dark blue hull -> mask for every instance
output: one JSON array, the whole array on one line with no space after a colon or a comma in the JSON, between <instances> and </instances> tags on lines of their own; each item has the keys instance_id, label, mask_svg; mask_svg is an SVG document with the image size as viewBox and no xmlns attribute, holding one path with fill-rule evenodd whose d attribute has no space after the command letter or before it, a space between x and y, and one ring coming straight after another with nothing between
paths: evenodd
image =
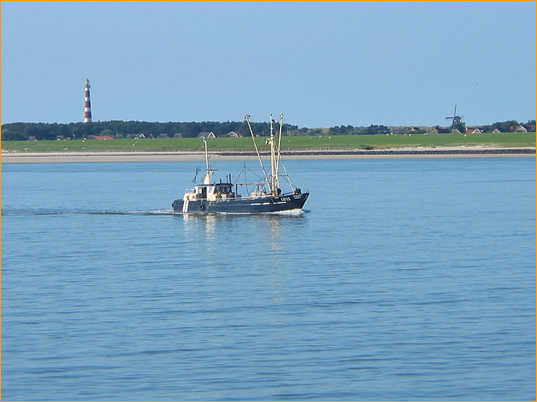
<instances>
[{"instance_id":1,"label":"dark blue hull","mask_svg":"<svg viewBox=\"0 0 537 402\"><path fill-rule=\"evenodd\" d=\"M204 199L188 201L186 205L182 199L175 200L172 204L174 212L179 213L193 213L198 214L217 213L240 214L275 213L297 210L301 210L310 193L302 193L300 194L286 194L279 196L270 196L255 198L237 198L208 201Z\"/></svg>"}]
</instances>

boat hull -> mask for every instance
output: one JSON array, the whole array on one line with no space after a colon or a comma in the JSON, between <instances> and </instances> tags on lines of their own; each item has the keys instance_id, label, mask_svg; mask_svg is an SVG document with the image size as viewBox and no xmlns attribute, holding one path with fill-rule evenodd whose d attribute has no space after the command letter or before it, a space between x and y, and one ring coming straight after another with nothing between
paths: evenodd
<instances>
[{"instance_id":1,"label":"boat hull","mask_svg":"<svg viewBox=\"0 0 537 402\"><path fill-rule=\"evenodd\" d=\"M176 200L171 204L175 213L201 214L216 213L239 214L278 213L296 210L301 210L310 193L302 193L300 194L286 194L279 196L271 196L251 198L250 197L226 199L210 201L204 199L185 201L181 199Z\"/></svg>"}]
</instances>

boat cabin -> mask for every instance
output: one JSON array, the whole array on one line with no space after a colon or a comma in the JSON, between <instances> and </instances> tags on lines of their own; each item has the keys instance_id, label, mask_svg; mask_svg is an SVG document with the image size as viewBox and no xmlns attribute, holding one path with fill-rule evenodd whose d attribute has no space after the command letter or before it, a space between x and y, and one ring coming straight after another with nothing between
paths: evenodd
<instances>
[{"instance_id":1,"label":"boat cabin","mask_svg":"<svg viewBox=\"0 0 537 402\"><path fill-rule=\"evenodd\" d=\"M193 190L187 190L183 196L184 201L203 200L212 201L236 198L237 196L233 189L233 184L229 183L219 183L215 184L204 184L196 185Z\"/></svg>"}]
</instances>

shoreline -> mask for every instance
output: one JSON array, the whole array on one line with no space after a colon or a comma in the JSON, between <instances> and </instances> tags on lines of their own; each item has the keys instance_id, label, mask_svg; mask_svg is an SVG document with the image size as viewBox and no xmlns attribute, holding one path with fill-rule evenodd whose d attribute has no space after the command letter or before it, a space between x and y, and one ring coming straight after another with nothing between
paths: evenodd
<instances>
[{"instance_id":1,"label":"shoreline","mask_svg":"<svg viewBox=\"0 0 537 402\"><path fill-rule=\"evenodd\" d=\"M444 147L420 148L399 148L364 150L297 150L281 152L285 160L298 160L309 159L313 160L334 159L379 159L392 158L396 159L415 158L465 158L488 157L536 157L536 149L531 147L521 148L466 147ZM205 157L203 152L166 151L134 152L125 151L114 152L77 152L23 153L1 151L1 163L73 163L96 162L146 162L169 161L203 161ZM254 151L212 151L210 156L219 160L247 160L257 157ZM269 157L268 152L260 152L263 157Z\"/></svg>"}]
</instances>

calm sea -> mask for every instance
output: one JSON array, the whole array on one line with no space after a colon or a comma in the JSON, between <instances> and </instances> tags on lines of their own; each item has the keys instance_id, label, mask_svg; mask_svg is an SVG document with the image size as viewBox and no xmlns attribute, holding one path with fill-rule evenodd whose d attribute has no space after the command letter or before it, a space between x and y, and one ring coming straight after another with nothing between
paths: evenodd
<instances>
[{"instance_id":1,"label":"calm sea","mask_svg":"<svg viewBox=\"0 0 537 402\"><path fill-rule=\"evenodd\" d=\"M200 162L41 164L2 164L2 329L2 400L420 400L535 400L536 271L535 245L536 167L534 158L477 158L473 159L433 159L294 161L285 163L298 184L312 193L301 216L227 216L183 217L170 214L170 203L188 187ZM216 177L239 171L244 162L215 162Z\"/></svg>"}]
</instances>

